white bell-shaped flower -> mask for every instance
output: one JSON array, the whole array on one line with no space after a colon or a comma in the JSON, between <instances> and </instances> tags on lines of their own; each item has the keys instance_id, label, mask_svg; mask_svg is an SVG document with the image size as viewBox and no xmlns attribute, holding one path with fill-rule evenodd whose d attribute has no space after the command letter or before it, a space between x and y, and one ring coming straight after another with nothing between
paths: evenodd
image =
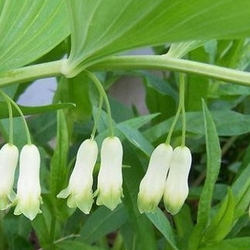
<instances>
[{"instance_id":1,"label":"white bell-shaped flower","mask_svg":"<svg viewBox=\"0 0 250 250\"><path fill-rule=\"evenodd\" d=\"M11 144L6 144L1 148L0 153L0 178L1 176L0 183L0 210L3 210L7 208L15 198L15 194L13 190L13 185L15 172L18 161L18 157L19 153L17 148L15 145Z\"/></svg>"},{"instance_id":2,"label":"white bell-shaped flower","mask_svg":"<svg viewBox=\"0 0 250 250\"><path fill-rule=\"evenodd\" d=\"M138 198L138 208L140 213L147 212L154 212L160 201L163 196L166 178L172 156L173 150L171 146L164 143L162 143L155 148L150 158L149 165L146 173L140 184Z\"/></svg>"},{"instance_id":3,"label":"white bell-shaped flower","mask_svg":"<svg viewBox=\"0 0 250 250\"><path fill-rule=\"evenodd\" d=\"M86 214L90 212L93 202L93 194L92 190L93 180L92 172L97 159L98 152L98 148L97 144L94 140L86 139L81 145L79 149L77 154L76 161L73 171L70 177L68 187L60 192L57 196L59 198L68 198L67 202L68 206L72 208L77 207Z\"/></svg>"},{"instance_id":4,"label":"white bell-shaped flower","mask_svg":"<svg viewBox=\"0 0 250 250\"><path fill-rule=\"evenodd\" d=\"M37 214L41 212L40 205L42 201L41 196L41 191L39 175L40 173L40 155L37 147L32 144L28 144L23 147L20 154L20 167L18 180L17 185L17 195L15 200L16 206L14 213L16 215L23 213L26 217L33 221Z\"/></svg>"},{"instance_id":5,"label":"white bell-shaped flower","mask_svg":"<svg viewBox=\"0 0 250 250\"><path fill-rule=\"evenodd\" d=\"M185 201L188 195L189 188L188 187L188 177L191 165L192 158L190 150L185 146L180 146L175 148L173 152L173 156L170 165L170 167L166 182L164 194L164 203L167 210L169 212L173 215L179 212Z\"/></svg>"},{"instance_id":6,"label":"white bell-shaped flower","mask_svg":"<svg viewBox=\"0 0 250 250\"><path fill-rule=\"evenodd\" d=\"M104 205L113 211L120 202L121 204L121 197L123 196L122 191L122 166L123 150L122 145L118 137L108 137L103 141L101 149L101 164L98 179L96 195L98 195L97 201L97 205Z\"/></svg>"}]
</instances>

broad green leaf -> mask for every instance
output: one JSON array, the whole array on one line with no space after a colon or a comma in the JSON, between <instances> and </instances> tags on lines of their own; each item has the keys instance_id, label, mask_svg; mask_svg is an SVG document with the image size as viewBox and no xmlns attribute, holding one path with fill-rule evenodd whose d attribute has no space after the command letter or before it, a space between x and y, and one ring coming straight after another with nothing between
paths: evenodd
<instances>
[{"instance_id":1,"label":"broad green leaf","mask_svg":"<svg viewBox=\"0 0 250 250\"><path fill-rule=\"evenodd\" d=\"M55 244L58 250L90 250L105 250L104 248L95 246L92 246L80 241L74 240L64 240L66 241L61 241Z\"/></svg>"},{"instance_id":2,"label":"broad green leaf","mask_svg":"<svg viewBox=\"0 0 250 250\"><path fill-rule=\"evenodd\" d=\"M139 149L147 155L150 156L154 148L153 147L150 143L139 131L128 126L122 124L118 124L117 127L118 130L121 131L126 138L128 140Z\"/></svg>"},{"instance_id":3,"label":"broad green leaf","mask_svg":"<svg viewBox=\"0 0 250 250\"><path fill-rule=\"evenodd\" d=\"M120 123L119 124L123 126L124 124L124 126L128 126L135 129L138 129L146 124L159 115L157 114L148 114L150 115L146 115L132 118L128 120L124 121Z\"/></svg>"},{"instance_id":4,"label":"broad green leaf","mask_svg":"<svg viewBox=\"0 0 250 250\"><path fill-rule=\"evenodd\" d=\"M19 106L22 111L24 115L29 115L43 113L60 109L71 108L76 106L72 103L62 103L60 104L55 104L40 106L25 106L19 105ZM6 102L1 102L0 100L0 118L8 118L9 116L8 108ZM20 115L17 110L13 107L13 116L15 117Z\"/></svg>"},{"instance_id":5,"label":"broad green leaf","mask_svg":"<svg viewBox=\"0 0 250 250\"><path fill-rule=\"evenodd\" d=\"M191 4L187 4L185 0L168 1L162 0L155 1L151 0L146 1L140 0L135 1L131 0L127 0L125 4L123 0L100 0L93 2L78 0L68 0L67 4L70 15L71 31L71 42L72 46L67 68L66 69L66 74L73 75L92 64L101 60L105 57L123 51L139 47L164 44L167 42L178 42L190 40L202 40L216 38L230 38L245 37L250 35L250 2L243 0L236 1L232 0L193 0Z\"/></svg>"},{"instance_id":6,"label":"broad green leaf","mask_svg":"<svg viewBox=\"0 0 250 250\"><path fill-rule=\"evenodd\" d=\"M168 249L171 250L175 250L179 249L177 248L174 236L174 233L172 228L166 216L159 208L153 213L146 213L146 215L156 228L162 233L166 240L168 245Z\"/></svg>"},{"instance_id":7,"label":"broad green leaf","mask_svg":"<svg viewBox=\"0 0 250 250\"><path fill-rule=\"evenodd\" d=\"M69 139L68 129L65 116L63 111L59 110L57 114L57 130L56 145L53 156L51 160L50 173L50 190L53 195L57 195L60 192L62 188L65 188L65 184L67 171L67 161L68 157Z\"/></svg>"},{"instance_id":8,"label":"broad green leaf","mask_svg":"<svg viewBox=\"0 0 250 250\"><path fill-rule=\"evenodd\" d=\"M30 63L42 56L51 50L67 37L69 35L68 14L66 10L65 2L60 0L52 0L54 1L46 0L7 0L5 1L1 1L2 8L0 19L0 38L1 36L0 45L0 72L20 67Z\"/></svg>"},{"instance_id":9,"label":"broad green leaf","mask_svg":"<svg viewBox=\"0 0 250 250\"><path fill-rule=\"evenodd\" d=\"M1 237L0 248L2 250L9 249L18 250L18 244L20 244L20 249L24 250L25 249L29 250L31 249L31 245L29 241L28 240L28 236L30 233L31 227L30 223L24 216L20 216L18 217L13 214L11 209L10 212L7 214L1 216L0 226L1 230L1 234L0 239Z\"/></svg>"},{"instance_id":10,"label":"broad green leaf","mask_svg":"<svg viewBox=\"0 0 250 250\"><path fill-rule=\"evenodd\" d=\"M127 215L126 211L122 205L117 207L114 211L111 211L104 207L103 206L99 208L93 213L91 215L87 221L85 223L80 232L82 239L90 244L91 244L97 241L109 233L110 233L116 230L124 224L127 219Z\"/></svg>"},{"instance_id":11,"label":"broad green leaf","mask_svg":"<svg viewBox=\"0 0 250 250\"><path fill-rule=\"evenodd\" d=\"M149 81L147 80L149 79L145 79L146 87L145 85L146 93L146 101L147 109L148 109L150 113L160 113L160 115L152 121L152 125L163 121L170 117L174 116L175 115L176 107L176 102L171 95L164 95L160 93L153 88L149 86L147 86ZM167 85L166 82L165 85Z\"/></svg>"},{"instance_id":12,"label":"broad green leaf","mask_svg":"<svg viewBox=\"0 0 250 250\"><path fill-rule=\"evenodd\" d=\"M35 116L30 119L28 119L28 125L33 138L34 142L40 144L40 145L44 145L50 141L54 138L55 138L57 131L56 132L57 126L57 117L56 112L50 112L48 113L42 114L38 116Z\"/></svg>"},{"instance_id":13,"label":"broad green leaf","mask_svg":"<svg viewBox=\"0 0 250 250\"><path fill-rule=\"evenodd\" d=\"M228 83L226 84L221 84L218 89L219 95L231 96L238 95L249 95L250 93L250 88L248 86L244 86L233 84Z\"/></svg>"},{"instance_id":14,"label":"broad green leaf","mask_svg":"<svg viewBox=\"0 0 250 250\"><path fill-rule=\"evenodd\" d=\"M207 226L208 225L211 206L213 196L214 188L219 173L220 167L221 152L219 140L213 119L204 101L203 100L203 105L204 123L206 144L207 162L206 178L201 194L199 201L197 219L197 224L194 229L190 238L189 247L188 249L197 250L201 241L201 237L202 233Z\"/></svg>"},{"instance_id":15,"label":"broad green leaf","mask_svg":"<svg viewBox=\"0 0 250 250\"><path fill-rule=\"evenodd\" d=\"M201 248L198 250L224 250L222 249L229 250L249 250L250 242L250 237L241 237L237 238L225 240L217 244L213 244L209 246L203 247L205 248Z\"/></svg>"},{"instance_id":16,"label":"broad green leaf","mask_svg":"<svg viewBox=\"0 0 250 250\"><path fill-rule=\"evenodd\" d=\"M219 136L231 136L244 134L250 132L250 116L241 114L237 112L228 110L223 110L221 111L211 111L212 116ZM187 126L186 131L197 134L204 135L204 126L202 114L201 112L187 112L186 114ZM151 127L144 132L145 137L149 139L152 142L157 140L161 136L166 134L172 124L173 118L172 118ZM176 128L177 131L181 131L181 122L178 122Z\"/></svg>"},{"instance_id":17,"label":"broad green leaf","mask_svg":"<svg viewBox=\"0 0 250 250\"><path fill-rule=\"evenodd\" d=\"M203 237L203 242L206 244L219 242L224 239L227 234L231 231L233 224L234 220L235 204L234 198L231 190L229 190L228 194L224 200L222 202L218 210L215 214L205 231Z\"/></svg>"},{"instance_id":18,"label":"broad green leaf","mask_svg":"<svg viewBox=\"0 0 250 250\"><path fill-rule=\"evenodd\" d=\"M14 143L17 147L21 147L27 143L27 137L26 135L23 121L21 117L17 117L13 119L14 134L13 135L14 139ZM2 135L5 142L8 142L9 140L9 132L10 134L9 127L9 119L4 119L0 120L0 129L1 135Z\"/></svg>"},{"instance_id":19,"label":"broad green leaf","mask_svg":"<svg viewBox=\"0 0 250 250\"><path fill-rule=\"evenodd\" d=\"M137 144L135 141L132 143L138 147L138 143L142 143L144 146L142 150L144 150L144 152L150 153L150 151L152 147L149 143L143 136L138 129L143 126L149 122L159 114L148 114L150 115L141 116L132 118L119 123L115 126L115 134L121 138L119 139L124 139L128 133L134 133L139 140ZM96 140L99 144L103 141L105 137L109 136L109 132L107 124L108 119L109 119L107 114L105 111L101 111L100 120L99 118L98 126L98 130L99 134L97 135ZM94 110L94 118L96 119L97 114L97 110L95 107ZM129 140L133 140L133 138L128 138Z\"/></svg>"},{"instance_id":20,"label":"broad green leaf","mask_svg":"<svg viewBox=\"0 0 250 250\"><path fill-rule=\"evenodd\" d=\"M138 75L144 78L146 83L149 87L153 88L158 92L164 95L168 95L171 96L176 102L178 99L178 92L164 79L154 74L147 71L137 71L135 75Z\"/></svg>"}]
</instances>

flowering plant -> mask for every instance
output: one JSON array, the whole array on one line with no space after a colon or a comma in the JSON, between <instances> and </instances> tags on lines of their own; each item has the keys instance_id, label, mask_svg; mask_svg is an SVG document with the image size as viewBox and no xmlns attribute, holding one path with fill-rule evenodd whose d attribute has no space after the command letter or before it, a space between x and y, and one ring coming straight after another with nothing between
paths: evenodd
<instances>
[{"instance_id":1,"label":"flowering plant","mask_svg":"<svg viewBox=\"0 0 250 250\"><path fill-rule=\"evenodd\" d=\"M250 81L250 0L193 0L191 5L184 0L127 0L55 0L51 1L37 0L0 0L0 214L0 249L97 250L109 249L114 250L250 250L250 224L249 219L250 187L249 141L250 123L249 111ZM41 103L46 96L39 88L46 86L52 80L54 85L49 87L49 101Z\"/></svg>"}]
</instances>

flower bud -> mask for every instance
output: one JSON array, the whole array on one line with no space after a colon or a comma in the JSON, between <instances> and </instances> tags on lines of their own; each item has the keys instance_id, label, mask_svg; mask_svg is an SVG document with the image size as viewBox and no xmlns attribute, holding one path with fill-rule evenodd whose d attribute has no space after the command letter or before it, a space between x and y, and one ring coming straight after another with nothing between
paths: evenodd
<instances>
[{"instance_id":1,"label":"flower bud","mask_svg":"<svg viewBox=\"0 0 250 250\"><path fill-rule=\"evenodd\" d=\"M101 149L101 164L99 173L98 177L98 181L96 195L98 195L97 201L97 205L104 205L113 211L120 202L121 204L122 190L122 164L123 150L122 145L118 137L108 137L103 141Z\"/></svg>"},{"instance_id":2,"label":"flower bud","mask_svg":"<svg viewBox=\"0 0 250 250\"><path fill-rule=\"evenodd\" d=\"M42 201L41 196L41 190L39 177L40 165L40 155L37 147L33 144L29 144L24 146L21 151L20 156L20 165L19 176L17 184L17 195L15 200L16 206L14 213L16 215L23 213L26 217L33 221L37 214L41 212L40 205Z\"/></svg>"},{"instance_id":3,"label":"flower bud","mask_svg":"<svg viewBox=\"0 0 250 250\"><path fill-rule=\"evenodd\" d=\"M173 215L179 212L186 199L188 195L188 175L190 170L192 158L190 150L184 146L180 146L175 148L173 152L173 156L170 165L169 173L167 177L165 188L164 197L164 203L167 210L169 212Z\"/></svg>"},{"instance_id":4,"label":"flower bud","mask_svg":"<svg viewBox=\"0 0 250 250\"><path fill-rule=\"evenodd\" d=\"M172 156L173 150L171 146L164 143L162 143L155 148L150 158L149 165L146 173L140 184L138 198L138 208L140 213L147 212L154 212L160 201L163 195L165 185L166 177L169 167Z\"/></svg>"},{"instance_id":5,"label":"flower bud","mask_svg":"<svg viewBox=\"0 0 250 250\"><path fill-rule=\"evenodd\" d=\"M16 167L18 162L18 154L19 154L18 150L16 146L11 144L6 144L1 148L0 153L0 178L1 176L0 185L0 210L3 210L7 208L13 200L14 200L15 196L13 189L14 176Z\"/></svg>"},{"instance_id":6,"label":"flower bud","mask_svg":"<svg viewBox=\"0 0 250 250\"><path fill-rule=\"evenodd\" d=\"M98 148L97 144L94 140L86 139L81 145L79 149L77 154L76 161L73 171L70 177L68 187L60 192L57 196L59 198L68 198L67 202L68 206L72 208L77 207L81 210L86 214L90 212L93 202L93 194L92 189L93 179L92 175L93 169L97 159L98 152Z\"/></svg>"}]
</instances>

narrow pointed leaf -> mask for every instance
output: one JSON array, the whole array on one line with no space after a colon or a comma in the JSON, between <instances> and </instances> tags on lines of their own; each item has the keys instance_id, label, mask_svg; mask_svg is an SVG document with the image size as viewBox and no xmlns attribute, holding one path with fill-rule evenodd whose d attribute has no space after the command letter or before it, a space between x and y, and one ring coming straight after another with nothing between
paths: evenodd
<instances>
[{"instance_id":1,"label":"narrow pointed leaf","mask_svg":"<svg viewBox=\"0 0 250 250\"><path fill-rule=\"evenodd\" d=\"M201 242L202 233L207 226L210 219L210 211L212 203L215 184L219 173L220 166L221 152L219 140L218 136L212 116L209 111L204 101L203 100L203 105L204 123L206 144L207 162L206 179L200 196L198 210L197 220L197 224L194 228L190 237L188 249L197 250Z\"/></svg>"},{"instance_id":2,"label":"narrow pointed leaf","mask_svg":"<svg viewBox=\"0 0 250 250\"><path fill-rule=\"evenodd\" d=\"M72 103L62 103L60 104L55 104L40 106L25 106L19 105L19 106L22 111L24 115L29 115L43 113L60 109L68 108L76 106ZM9 116L7 104L4 102L0 102L0 118L8 118ZM20 115L15 108L14 110L13 108L13 117L20 116Z\"/></svg>"},{"instance_id":3,"label":"narrow pointed leaf","mask_svg":"<svg viewBox=\"0 0 250 250\"><path fill-rule=\"evenodd\" d=\"M208 243L209 242L214 242L212 243L219 242L226 237L226 235L230 232L233 225L234 216L235 208L235 204L234 197L231 190L229 190L228 194L221 204L220 207L214 217L209 224L203 236L204 242Z\"/></svg>"}]
</instances>

